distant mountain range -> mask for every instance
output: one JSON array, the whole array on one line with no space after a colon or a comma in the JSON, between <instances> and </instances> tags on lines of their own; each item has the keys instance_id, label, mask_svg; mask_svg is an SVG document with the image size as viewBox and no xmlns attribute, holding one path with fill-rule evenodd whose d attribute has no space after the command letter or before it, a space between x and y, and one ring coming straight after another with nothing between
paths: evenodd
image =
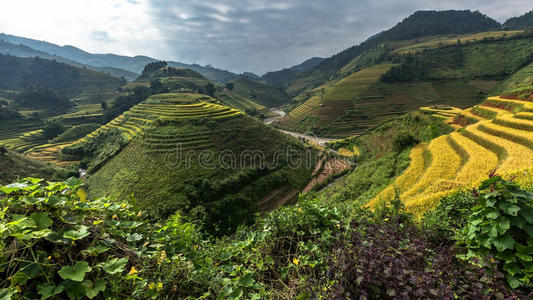
<instances>
[{"instance_id":1,"label":"distant mountain range","mask_svg":"<svg viewBox=\"0 0 533 300\"><path fill-rule=\"evenodd\" d=\"M52 43L11 35L0 33L0 53L21 57L33 57L37 56L48 59L52 59L79 67L87 67L99 71L106 72L114 76L123 77L129 80L134 80L139 76L145 65L151 62L158 61L158 59L145 56L136 56L132 57L113 54L93 54L72 46L59 46ZM201 66L197 64L187 64L171 61L167 61L169 66L194 70L211 80L220 83L224 83L236 79L239 75L234 73L209 66Z\"/></svg>"},{"instance_id":2,"label":"distant mountain range","mask_svg":"<svg viewBox=\"0 0 533 300\"><path fill-rule=\"evenodd\" d=\"M326 59L318 59L312 58L301 65L308 65L308 68L301 68L293 67L279 71L269 72L262 76L262 80L266 83L284 88L293 95L307 88L319 85L340 75L342 68L359 55L386 42L391 42L416 39L424 37L452 34L465 34L506 29L524 29L533 27L533 11L519 17L509 19L503 25L478 11L462 10L449 10L445 11L417 11L390 29L376 34L372 36L360 44L347 49ZM292 89L291 85L298 86Z\"/></svg>"}]
</instances>

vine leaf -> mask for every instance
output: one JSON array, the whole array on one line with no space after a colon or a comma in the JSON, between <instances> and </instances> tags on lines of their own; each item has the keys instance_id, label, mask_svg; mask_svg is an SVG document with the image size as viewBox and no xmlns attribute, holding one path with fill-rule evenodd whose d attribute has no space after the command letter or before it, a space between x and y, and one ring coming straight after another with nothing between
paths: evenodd
<instances>
[{"instance_id":1,"label":"vine leaf","mask_svg":"<svg viewBox=\"0 0 533 300\"><path fill-rule=\"evenodd\" d=\"M69 279L73 281L81 282L84 278L86 273L90 272L92 269L88 264L87 262L83 261L78 261L73 267L69 266L66 266L62 267L60 271L58 273L61 277L62 278L66 280Z\"/></svg>"}]
</instances>

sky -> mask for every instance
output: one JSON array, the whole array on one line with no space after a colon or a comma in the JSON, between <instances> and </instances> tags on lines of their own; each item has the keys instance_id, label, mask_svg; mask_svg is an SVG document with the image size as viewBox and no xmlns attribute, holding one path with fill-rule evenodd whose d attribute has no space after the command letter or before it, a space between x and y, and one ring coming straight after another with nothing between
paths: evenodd
<instances>
[{"instance_id":1,"label":"sky","mask_svg":"<svg viewBox=\"0 0 533 300\"><path fill-rule=\"evenodd\" d=\"M363 41L368 37L393 26L417 10L476 9L502 23L508 18L521 15L533 8L530 0L370 0L134 0L0 0L0 32L46 41L61 45L72 45L93 53L112 53L124 55L145 55L160 59L213 66L239 73L247 71L259 74L296 65L311 57L328 57Z\"/></svg>"}]
</instances>

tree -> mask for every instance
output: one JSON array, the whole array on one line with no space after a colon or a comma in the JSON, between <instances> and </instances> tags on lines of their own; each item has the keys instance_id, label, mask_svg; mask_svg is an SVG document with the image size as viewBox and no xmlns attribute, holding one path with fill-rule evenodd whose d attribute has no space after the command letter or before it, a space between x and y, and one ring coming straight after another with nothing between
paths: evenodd
<instances>
[{"instance_id":1,"label":"tree","mask_svg":"<svg viewBox=\"0 0 533 300\"><path fill-rule=\"evenodd\" d=\"M54 138L65 131L65 127L61 124L58 122L54 120L49 120L51 121L46 121L45 125L43 129L43 135L49 140Z\"/></svg>"},{"instance_id":2,"label":"tree","mask_svg":"<svg viewBox=\"0 0 533 300\"><path fill-rule=\"evenodd\" d=\"M234 83L230 82L229 82L225 84L226 89L231 90L229 91L233 90L234 86Z\"/></svg>"},{"instance_id":3,"label":"tree","mask_svg":"<svg viewBox=\"0 0 533 300\"><path fill-rule=\"evenodd\" d=\"M155 62L152 62L147 64L142 72L141 76L143 77L147 76L152 73L158 70L167 66L167 62L163 61L159 61Z\"/></svg>"},{"instance_id":4,"label":"tree","mask_svg":"<svg viewBox=\"0 0 533 300\"><path fill-rule=\"evenodd\" d=\"M102 110L107 110L108 107L107 102L103 101L100 103Z\"/></svg>"},{"instance_id":5,"label":"tree","mask_svg":"<svg viewBox=\"0 0 533 300\"><path fill-rule=\"evenodd\" d=\"M214 97L215 88L213 84L211 83L209 83L205 86L206 94L212 97L213 95Z\"/></svg>"},{"instance_id":6,"label":"tree","mask_svg":"<svg viewBox=\"0 0 533 300\"><path fill-rule=\"evenodd\" d=\"M150 87L152 94L161 93L165 92L163 90L163 88L164 88L162 83L161 80L157 79L156 80L152 80L150 83Z\"/></svg>"}]
</instances>

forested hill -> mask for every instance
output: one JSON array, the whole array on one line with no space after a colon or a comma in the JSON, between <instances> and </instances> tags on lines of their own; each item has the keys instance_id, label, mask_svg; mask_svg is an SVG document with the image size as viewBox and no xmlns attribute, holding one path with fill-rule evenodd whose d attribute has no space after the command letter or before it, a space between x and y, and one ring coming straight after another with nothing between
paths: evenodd
<instances>
[{"instance_id":1,"label":"forested hill","mask_svg":"<svg viewBox=\"0 0 533 300\"><path fill-rule=\"evenodd\" d=\"M531 11L519 17L516 17L508 19L503 25L503 27L511 30L522 29L533 28L533 10L531 10Z\"/></svg>"},{"instance_id":2,"label":"forested hill","mask_svg":"<svg viewBox=\"0 0 533 300\"><path fill-rule=\"evenodd\" d=\"M140 74L146 64L157 61L158 59L145 56L136 56L132 57L113 54L93 54L82 50L73 46L60 46L50 43L42 41L0 33L0 39L15 44L21 44L32 48L39 51L58 56L80 63L96 67L117 68ZM169 66L192 69L198 72L207 78L216 82L223 83L235 79L238 75L231 72L219 69L209 66L201 66L197 64L186 64L178 62L174 62L168 61Z\"/></svg>"},{"instance_id":3,"label":"forested hill","mask_svg":"<svg viewBox=\"0 0 533 300\"><path fill-rule=\"evenodd\" d=\"M60 56L49 54L49 53L37 50L22 44L14 44L0 39L0 54L10 55L22 58L30 58L37 57L45 59L54 60L73 66L78 67L85 67L97 71L101 72L108 73L113 76L118 77L123 77L131 81L136 79L139 75L139 74L133 72L127 71L123 69L111 67L97 67L88 65L71 60Z\"/></svg>"},{"instance_id":4,"label":"forested hill","mask_svg":"<svg viewBox=\"0 0 533 300\"><path fill-rule=\"evenodd\" d=\"M484 15L477 11L473 12L469 10L460 11L456 10L449 10L447 11L418 11L388 30L376 35L362 43L347 49L331 57L324 60L314 68L303 72L297 73L292 78L288 79L284 82L285 86L292 82L301 80L305 78L306 82L316 85L328 80L333 76L344 66L358 55L376 46L388 41L394 41L415 39L427 36L443 35L448 34L462 34L496 30L502 27L498 22Z\"/></svg>"},{"instance_id":5,"label":"forested hill","mask_svg":"<svg viewBox=\"0 0 533 300\"><path fill-rule=\"evenodd\" d=\"M53 89L65 94L71 96L87 91L113 90L125 83L125 80L111 76L107 74L83 68L79 68L55 61L38 58L20 58L12 56L0 54L0 89L11 90L18 90L33 86L40 86Z\"/></svg>"}]
</instances>

